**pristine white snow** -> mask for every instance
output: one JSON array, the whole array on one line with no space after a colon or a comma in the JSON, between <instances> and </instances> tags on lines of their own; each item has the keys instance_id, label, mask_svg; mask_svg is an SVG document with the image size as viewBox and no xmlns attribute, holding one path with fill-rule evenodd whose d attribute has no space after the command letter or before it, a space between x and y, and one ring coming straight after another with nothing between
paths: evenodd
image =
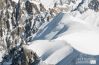
<instances>
[{"instance_id":1,"label":"pristine white snow","mask_svg":"<svg viewBox=\"0 0 99 65\"><path fill-rule=\"evenodd\" d=\"M79 51L86 54L95 55L99 55L99 32L95 31L83 31L79 32L76 32L71 34L65 35L62 36L56 39L57 40L65 40L66 41L72 46Z\"/></svg>"}]
</instances>

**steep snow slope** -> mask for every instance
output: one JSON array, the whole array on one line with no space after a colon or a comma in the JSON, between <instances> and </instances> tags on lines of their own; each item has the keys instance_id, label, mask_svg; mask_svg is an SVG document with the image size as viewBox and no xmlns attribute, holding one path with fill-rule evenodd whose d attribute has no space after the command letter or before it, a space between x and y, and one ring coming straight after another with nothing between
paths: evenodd
<instances>
[{"instance_id":1,"label":"steep snow slope","mask_svg":"<svg viewBox=\"0 0 99 65\"><path fill-rule=\"evenodd\" d=\"M61 29L58 30L56 26L58 26L59 23L59 24L62 17L63 17L63 13L58 14L54 19L50 22L49 23L43 26L42 24L42 27L40 27L39 31L36 34L35 36L34 39L45 39L50 37L47 37L49 33L51 33L51 31L54 32L55 30L53 30L55 27L58 32L57 33L59 32L59 30L61 30ZM59 27L58 27L59 28ZM52 30L53 30L53 31ZM55 36L55 35L54 35Z\"/></svg>"},{"instance_id":2,"label":"steep snow slope","mask_svg":"<svg viewBox=\"0 0 99 65\"><path fill-rule=\"evenodd\" d=\"M53 41L53 40L52 41L49 41L49 40L37 40L37 41L31 42L32 44L29 45L29 46L26 47L27 49L30 49L37 53L38 56L41 57L42 60L44 60L49 57L52 54L56 51L60 49L67 46L67 49L68 49L68 47L71 48L69 45L65 42L64 41ZM72 51L70 50L70 51ZM68 52L69 52L69 51Z\"/></svg>"},{"instance_id":3,"label":"steep snow slope","mask_svg":"<svg viewBox=\"0 0 99 65\"><path fill-rule=\"evenodd\" d=\"M32 40L41 39L49 39L50 40L62 35L63 34L68 34L73 33L78 31L89 30L97 30L97 28L95 26L91 25L90 24L90 23L83 20L79 18L75 17L74 17L68 13L62 13L58 14L55 18L54 16L54 19L48 23L41 26L39 30L34 36L33 38L32 36Z\"/></svg>"},{"instance_id":4,"label":"steep snow slope","mask_svg":"<svg viewBox=\"0 0 99 65\"><path fill-rule=\"evenodd\" d=\"M56 65L57 64L66 57L68 57L73 51L73 49L68 46L66 46L62 48L55 52L44 61L46 64L55 64ZM65 60L67 60L66 58ZM60 53L61 53L61 54L60 55ZM52 61L52 62L51 63L51 61ZM67 62L67 64L68 64L68 63ZM62 65L62 64L61 63L61 65Z\"/></svg>"},{"instance_id":5,"label":"steep snow slope","mask_svg":"<svg viewBox=\"0 0 99 65\"><path fill-rule=\"evenodd\" d=\"M71 44L74 48L81 52L86 54L99 55L99 46L98 48L99 44L99 39L98 41L99 37L99 32L93 31L78 31L80 32L71 33L73 34L64 35L56 39L57 40L64 40Z\"/></svg>"}]
</instances>

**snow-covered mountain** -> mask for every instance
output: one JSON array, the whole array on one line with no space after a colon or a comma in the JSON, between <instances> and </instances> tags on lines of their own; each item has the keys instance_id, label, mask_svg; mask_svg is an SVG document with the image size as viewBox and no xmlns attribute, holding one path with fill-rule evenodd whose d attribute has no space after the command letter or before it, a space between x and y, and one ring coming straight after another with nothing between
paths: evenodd
<instances>
[{"instance_id":1,"label":"snow-covered mountain","mask_svg":"<svg viewBox=\"0 0 99 65\"><path fill-rule=\"evenodd\" d=\"M41 65L52 64L62 65L66 62L68 61L68 60L71 56L68 59L67 56L70 55L75 54L73 51L72 45L68 45L68 40L64 42L63 40L58 40L62 37L85 31L94 31L98 32L99 28L99 16L98 18L99 12L99 0L1 0L0 2L2 5L2 6L0 5L0 45L0 62L4 62L4 65L10 65L10 64L14 65L20 63L21 65L23 60L19 60L25 55L21 54L23 53L22 47L26 49L26 52L28 48L30 52L31 51L35 51L36 54L41 58L43 62L40 62ZM61 53L63 55L61 55L57 53ZM53 61L51 64L50 61L53 60ZM17 59L16 63L14 60L16 60ZM26 46L28 47L24 47L24 45ZM37 40L39 41L34 41ZM69 62L70 63L72 60ZM44 41L44 45L43 43ZM71 50L72 48L72 52ZM28 55L27 53L26 55ZM64 45L65 44L67 45ZM49 51L51 52L48 52ZM60 59L57 59L58 58ZM33 62L33 59L32 60ZM18 61L21 61L19 62Z\"/></svg>"}]
</instances>

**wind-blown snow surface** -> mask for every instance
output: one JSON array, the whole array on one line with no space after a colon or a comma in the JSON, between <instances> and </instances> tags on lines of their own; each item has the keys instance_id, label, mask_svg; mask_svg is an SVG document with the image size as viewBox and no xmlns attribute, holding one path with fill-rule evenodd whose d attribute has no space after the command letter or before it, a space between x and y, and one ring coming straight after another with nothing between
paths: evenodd
<instances>
[{"instance_id":1,"label":"wind-blown snow surface","mask_svg":"<svg viewBox=\"0 0 99 65\"><path fill-rule=\"evenodd\" d=\"M99 55L99 39L98 41L99 37L99 32L93 31L81 31L83 32L79 31L81 32L77 32L67 35L65 35L61 37L57 38L57 40L64 40L71 44L74 48L81 52L87 54L88 54L92 55L90 54L95 55Z\"/></svg>"}]
</instances>

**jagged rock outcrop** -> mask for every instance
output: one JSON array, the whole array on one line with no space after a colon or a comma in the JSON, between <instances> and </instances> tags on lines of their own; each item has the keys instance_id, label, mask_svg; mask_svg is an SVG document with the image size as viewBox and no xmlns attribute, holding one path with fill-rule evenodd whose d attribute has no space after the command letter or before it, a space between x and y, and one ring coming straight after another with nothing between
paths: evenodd
<instances>
[{"instance_id":1,"label":"jagged rock outcrop","mask_svg":"<svg viewBox=\"0 0 99 65\"><path fill-rule=\"evenodd\" d=\"M90 9L91 9L97 12L99 11L99 0L92 0L88 5Z\"/></svg>"}]
</instances>

